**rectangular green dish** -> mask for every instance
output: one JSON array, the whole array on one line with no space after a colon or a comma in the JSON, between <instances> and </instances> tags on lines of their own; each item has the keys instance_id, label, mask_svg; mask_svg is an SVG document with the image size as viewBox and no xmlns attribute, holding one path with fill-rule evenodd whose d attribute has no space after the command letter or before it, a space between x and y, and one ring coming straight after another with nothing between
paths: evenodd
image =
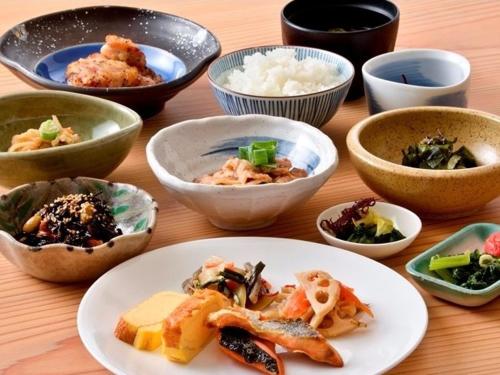
<instances>
[{"instance_id":1,"label":"rectangular green dish","mask_svg":"<svg viewBox=\"0 0 500 375\"><path fill-rule=\"evenodd\" d=\"M428 267L431 257L437 254L455 254L462 253L467 250L478 249L482 251L484 242L489 235L500 230L500 225L491 223L477 223L465 227L451 236L427 250L411 260L406 265L406 270L421 287L431 294L442 299L464 306L479 306L487 303L500 296L500 280L486 288L479 290L471 290L445 281L433 275L433 272L429 271Z\"/></svg>"}]
</instances>

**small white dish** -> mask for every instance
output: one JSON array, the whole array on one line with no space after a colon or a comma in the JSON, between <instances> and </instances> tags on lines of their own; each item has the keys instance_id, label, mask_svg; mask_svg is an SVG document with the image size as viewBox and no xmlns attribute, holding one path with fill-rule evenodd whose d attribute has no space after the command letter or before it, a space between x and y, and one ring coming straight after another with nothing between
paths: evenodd
<instances>
[{"instance_id":1,"label":"small white dish","mask_svg":"<svg viewBox=\"0 0 500 375\"><path fill-rule=\"evenodd\" d=\"M450 51L435 49L406 49L387 53L377 56L369 60L363 65L362 70L366 96L370 114L373 114L393 109L418 106L442 106L467 107L467 92L470 81L471 69L469 61L463 56Z\"/></svg>"},{"instance_id":2,"label":"small white dish","mask_svg":"<svg viewBox=\"0 0 500 375\"><path fill-rule=\"evenodd\" d=\"M174 198L188 207L207 216L211 223L219 228L231 230L241 230L261 228L271 225L281 213L306 201L323 185L336 169L338 162L337 150L330 138L319 130L305 123L278 117L259 115L247 115L243 116L221 116L185 121L161 130L149 141L146 151L149 165L160 182ZM218 170L230 157L238 155L238 147L247 145L254 141L271 139L278 140L278 157L286 157L292 162L293 166L305 169L309 176L284 183L274 183L259 185L237 185L227 186L202 184L193 182L195 178Z\"/></svg>"},{"instance_id":3,"label":"small white dish","mask_svg":"<svg viewBox=\"0 0 500 375\"><path fill-rule=\"evenodd\" d=\"M400 206L384 202L378 202L372 207L377 213L393 221L395 228L399 230L406 238L394 242L378 244L364 244L346 241L337 238L323 229L320 224L322 220L333 218L335 221L341 214L342 210L350 207L356 202L349 202L340 204L329 208L321 213L318 217L316 224L320 233L327 242L334 246L349 250L373 259L382 259L393 255L405 249L411 244L421 231L422 223L420 219L416 214L409 210Z\"/></svg>"},{"instance_id":4,"label":"small white dish","mask_svg":"<svg viewBox=\"0 0 500 375\"><path fill-rule=\"evenodd\" d=\"M143 254L122 264L105 274L88 289L79 306L77 317L78 332L83 343L92 356L114 374L126 375L135 374L148 375L159 374L192 375L225 375L229 374L248 375L256 374L255 370L241 365L222 353L214 340L187 365L170 362L159 352L140 351L117 339L112 333L120 315L131 307L155 293L162 290L182 291L181 283L211 255L216 255L239 264L262 261L266 265L263 274L276 289L282 285L296 282L294 273L312 269L322 269L355 290L360 299L369 304L376 318L367 321L368 327L330 341L340 353L344 361L344 368L334 368L308 360L304 356L288 353L285 360L286 372L295 375L368 375L381 374L388 371L402 361L416 349L425 334L428 320L427 308L420 294L410 282L388 267L362 256L322 244L288 239L257 237L228 237L180 243Z\"/></svg>"}]
</instances>

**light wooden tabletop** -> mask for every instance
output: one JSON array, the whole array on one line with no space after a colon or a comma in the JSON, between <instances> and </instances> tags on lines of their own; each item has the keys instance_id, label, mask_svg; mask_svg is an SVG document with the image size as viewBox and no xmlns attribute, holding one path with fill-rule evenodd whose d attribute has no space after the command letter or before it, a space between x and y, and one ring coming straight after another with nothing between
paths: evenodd
<instances>
[{"instance_id":1,"label":"light wooden tabletop","mask_svg":"<svg viewBox=\"0 0 500 375\"><path fill-rule=\"evenodd\" d=\"M78 336L76 325L76 312L81 298L90 284L59 285L40 281L23 274L0 255L0 373L11 374L76 374L105 373L104 369L87 353ZM396 48L438 48L456 51L466 56L472 64L472 83L470 91L470 107L500 115L500 0L395 0L401 11L401 20ZM65 8L107 3L137 6L164 11L189 18L205 26L217 35L225 53L245 47L281 43L279 14L287 0L160 0L122 1L3 0L0 15L0 33L26 19ZM412 355L394 369L392 373L419 373L488 374L498 373L500 366L500 299L479 308L465 308L449 304L421 291L429 310L429 324L426 336ZM165 126L184 120L222 114L210 90L206 76L202 76L198 81L168 102L162 113L147 121L139 139L125 162L110 176L110 180L135 184L151 193L158 200L160 208L158 225L148 250L189 240L243 234L223 231L211 226L204 217L189 210L172 199L155 179L146 162L145 145L152 135ZM315 226L315 219L320 212L330 206L374 194L362 183L349 161L344 138L351 126L368 115L364 98L344 105L333 120L321 129L332 138L340 152L340 166L323 188L305 205L282 217L270 228L248 232L243 235L284 237L323 242ZM403 265L414 256L468 224L479 222L500 222L500 199L496 199L479 212L466 218L443 221L424 221L423 231L411 247L383 263L407 277ZM32 89L13 76L4 67L0 67L0 94Z\"/></svg>"}]
</instances>

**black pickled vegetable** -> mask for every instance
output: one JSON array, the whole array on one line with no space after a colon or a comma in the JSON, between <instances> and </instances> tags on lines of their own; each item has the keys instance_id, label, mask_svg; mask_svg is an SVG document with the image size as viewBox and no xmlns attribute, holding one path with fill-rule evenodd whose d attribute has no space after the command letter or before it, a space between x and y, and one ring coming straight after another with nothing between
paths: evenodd
<instances>
[{"instance_id":1,"label":"black pickled vegetable","mask_svg":"<svg viewBox=\"0 0 500 375\"><path fill-rule=\"evenodd\" d=\"M429 169L441 169L450 170L477 167L477 162L474 156L465 146L461 146L457 151L453 151L457 138L452 139L448 139L439 132L437 136L427 137L422 140L417 144L409 146L406 150L402 150L403 157L402 161L402 165L416 168Z\"/></svg>"}]
</instances>

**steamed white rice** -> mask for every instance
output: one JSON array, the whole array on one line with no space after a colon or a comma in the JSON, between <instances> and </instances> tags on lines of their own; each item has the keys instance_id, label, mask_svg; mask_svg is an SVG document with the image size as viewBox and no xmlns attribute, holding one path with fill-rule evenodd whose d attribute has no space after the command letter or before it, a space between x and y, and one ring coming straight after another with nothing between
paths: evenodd
<instances>
[{"instance_id":1,"label":"steamed white rice","mask_svg":"<svg viewBox=\"0 0 500 375\"><path fill-rule=\"evenodd\" d=\"M294 49L277 48L263 54L259 52L245 57L242 69L235 69L230 72L223 87L245 94L264 96L291 96L309 94L325 90L334 87L342 82L337 66L327 63L315 58L308 57L302 60L296 60L296 53Z\"/></svg>"}]
</instances>

